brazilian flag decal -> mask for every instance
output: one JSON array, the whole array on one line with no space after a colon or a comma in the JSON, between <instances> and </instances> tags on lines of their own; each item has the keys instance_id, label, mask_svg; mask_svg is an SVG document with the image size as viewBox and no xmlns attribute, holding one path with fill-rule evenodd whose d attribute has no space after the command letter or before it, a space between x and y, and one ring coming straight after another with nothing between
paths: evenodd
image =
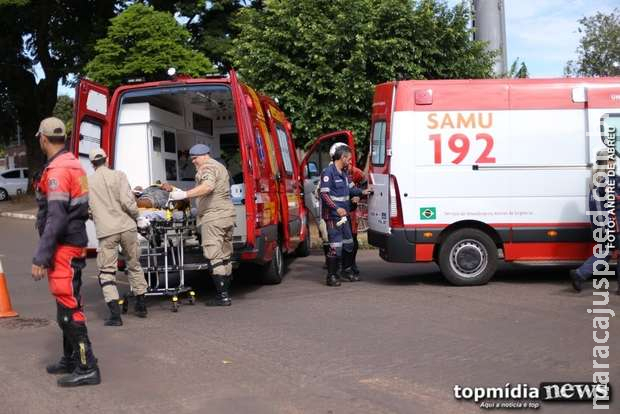
<instances>
[{"instance_id":1,"label":"brazilian flag decal","mask_svg":"<svg viewBox=\"0 0 620 414\"><path fill-rule=\"evenodd\" d=\"M420 215L420 220L435 220L436 218L436 208L434 207L422 207L419 209Z\"/></svg>"}]
</instances>

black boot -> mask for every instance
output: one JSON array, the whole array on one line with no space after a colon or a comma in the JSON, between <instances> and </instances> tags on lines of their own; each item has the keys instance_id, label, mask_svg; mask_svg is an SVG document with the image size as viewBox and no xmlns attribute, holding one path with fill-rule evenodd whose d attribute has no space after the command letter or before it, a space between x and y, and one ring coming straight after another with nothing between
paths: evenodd
<instances>
[{"instance_id":1,"label":"black boot","mask_svg":"<svg viewBox=\"0 0 620 414\"><path fill-rule=\"evenodd\" d=\"M146 295L142 294L140 295L136 295L135 298L136 299L134 311L137 317L146 318L147 316L147 310L145 300L145 296Z\"/></svg>"},{"instance_id":2,"label":"black boot","mask_svg":"<svg viewBox=\"0 0 620 414\"><path fill-rule=\"evenodd\" d=\"M212 277L217 291L215 299L210 299L205 302L206 306L231 306L231 300L228 293L228 289L230 285L231 278L230 274L229 276L213 275Z\"/></svg>"},{"instance_id":3,"label":"black boot","mask_svg":"<svg viewBox=\"0 0 620 414\"><path fill-rule=\"evenodd\" d=\"M344 249L343 254L342 264L343 269L341 275L342 280L350 282L355 282L360 280L359 276L354 273L352 269L353 263L353 252L348 252Z\"/></svg>"},{"instance_id":4,"label":"black boot","mask_svg":"<svg viewBox=\"0 0 620 414\"><path fill-rule=\"evenodd\" d=\"M121 309L118 300L113 300L106 303L110 311L110 317L104 321L104 326L122 326L123 324L121 317Z\"/></svg>"},{"instance_id":5,"label":"black boot","mask_svg":"<svg viewBox=\"0 0 620 414\"><path fill-rule=\"evenodd\" d=\"M63 333L63 355L60 360L56 363L51 364L46 367L46 371L50 374L67 374L73 372L76 367L77 363L77 355L74 354L72 345L66 334Z\"/></svg>"},{"instance_id":6,"label":"black boot","mask_svg":"<svg viewBox=\"0 0 620 414\"><path fill-rule=\"evenodd\" d=\"M324 270L328 268L328 261L327 259L329 251L329 244L327 243L323 243L323 249L325 258L325 262L323 266Z\"/></svg>"},{"instance_id":7,"label":"black boot","mask_svg":"<svg viewBox=\"0 0 620 414\"><path fill-rule=\"evenodd\" d=\"M95 385L101 383L100 373L96 359L93 353L91 344L88 337L86 326L72 322L68 328L70 332L69 336L73 347L76 351L77 359L77 366L71 374L59 378L57 382L60 387L73 387L85 385Z\"/></svg>"},{"instance_id":8,"label":"black boot","mask_svg":"<svg viewBox=\"0 0 620 414\"><path fill-rule=\"evenodd\" d=\"M340 258L335 256L327 256L328 273L326 280L326 285L336 287L342 285L338 277L338 269L340 261Z\"/></svg>"}]
</instances>

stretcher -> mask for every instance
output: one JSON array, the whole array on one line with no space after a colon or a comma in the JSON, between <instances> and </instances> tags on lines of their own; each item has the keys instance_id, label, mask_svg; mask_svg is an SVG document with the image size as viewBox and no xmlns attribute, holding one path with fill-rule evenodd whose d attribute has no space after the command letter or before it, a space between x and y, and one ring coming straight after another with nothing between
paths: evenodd
<instances>
[{"instance_id":1,"label":"stretcher","mask_svg":"<svg viewBox=\"0 0 620 414\"><path fill-rule=\"evenodd\" d=\"M209 262L202 256L202 250L200 240L200 233L196 225L196 219L189 210L185 211L175 211L169 208L164 210L152 210L142 211L141 216L148 218L148 225L139 228L140 262L143 269L148 286L145 296L165 296L171 298L172 312L177 312L181 303L180 299L182 295L187 296L189 305L194 305L196 295L192 287L185 284L185 271L210 270ZM122 310L125 314L128 309L128 299L133 295L129 293L122 302ZM191 257L191 263L187 263L187 254Z\"/></svg>"}]
</instances>

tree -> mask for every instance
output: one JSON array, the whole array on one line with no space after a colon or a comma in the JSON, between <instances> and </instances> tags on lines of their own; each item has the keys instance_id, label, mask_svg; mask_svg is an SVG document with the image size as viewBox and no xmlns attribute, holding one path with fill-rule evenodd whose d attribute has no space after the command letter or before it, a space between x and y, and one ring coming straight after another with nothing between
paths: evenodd
<instances>
[{"instance_id":1,"label":"tree","mask_svg":"<svg viewBox=\"0 0 620 414\"><path fill-rule=\"evenodd\" d=\"M73 105L74 103L72 98L66 95L60 95L54 108L53 112L53 116L57 117L65 122L66 126L67 133L69 134L72 129L73 125L73 112L74 110Z\"/></svg>"},{"instance_id":2,"label":"tree","mask_svg":"<svg viewBox=\"0 0 620 414\"><path fill-rule=\"evenodd\" d=\"M9 144L16 138L18 121L16 115L16 111L8 93L8 88L0 83L0 147L5 147Z\"/></svg>"},{"instance_id":3,"label":"tree","mask_svg":"<svg viewBox=\"0 0 620 414\"><path fill-rule=\"evenodd\" d=\"M606 14L599 12L592 16L588 17L584 17L579 20L580 26L578 32L582 34L578 47L576 51L578 56L576 61L568 61L564 71L566 76L620 76L620 9L615 9L610 14Z\"/></svg>"},{"instance_id":4,"label":"tree","mask_svg":"<svg viewBox=\"0 0 620 414\"><path fill-rule=\"evenodd\" d=\"M501 77L514 78L529 78L529 72L525 63L526 62L521 62L519 66L519 58L516 58L509 68L508 72L502 75Z\"/></svg>"},{"instance_id":5,"label":"tree","mask_svg":"<svg viewBox=\"0 0 620 414\"><path fill-rule=\"evenodd\" d=\"M296 139L300 145L327 131L346 128L354 131L361 147L365 148L368 141L370 112L374 85L391 80L406 78L419 79L487 77L491 75L494 54L486 51L484 43L471 40L466 9L461 6L450 8L443 3L427 0L413 3L408 0L300 0L296 1L266 0L262 10L247 8L241 9L234 25L240 33L233 41L231 58L244 80L261 91L278 98L294 125Z\"/></svg>"},{"instance_id":6,"label":"tree","mask_svg":"<svg viewBox=\"0 0 620 414\"><path fill-rule=\"evenodd\" d=\"M0 93L7 97L9 104L12 108L14 119L21 127L28 154L28 162L31 170L37 170L45 160L34 135L41 119L51 115L57 99L57 90L59 81L67 82L70 74L80 73L85 62L91 57L95 40L102 34L121 2L117 0L49 0L45 1L31 0L0 0L0 25L3 29L0 36ZM12 121L4 117L4 112L0 111L3 116L2 123ZM38 73L42 73L45 79L39 79Z\"/></svg>"},{"instance_id":7,"label":"tree","mask_svg":"<svg viewBox=\"0 0 620 414\"><path fill-rule=\"evenodd\" d=\"M170 13L156 11L152 7L137 2L111 20L107 36L97 41L95 48L97 54L86 66L85 71L87 76L112 88L116 87L129 78L142 77L149 79L161 79L168 68L175 67L178 73L197 76L212 72L213 66L205 56L191 49L189 42L191 34L180 25Z\"/></svg>"},{"instance_id":8,"label":"tree","mask_svg":"<svg viewBox=\"0 0 620 414\"><path fill-rule=\"evenodd\" d=\"M257 10L262 7L262 2L254 0L212 0L207 3L203 0L178 5L179 13L187 18L185 26L192 35L192 44L203 53L222 70L230 69L229 51L232 46L232 40L238 33L232 24L234 16L242 7L251 7Z\"/></svg>"}]
</instances>

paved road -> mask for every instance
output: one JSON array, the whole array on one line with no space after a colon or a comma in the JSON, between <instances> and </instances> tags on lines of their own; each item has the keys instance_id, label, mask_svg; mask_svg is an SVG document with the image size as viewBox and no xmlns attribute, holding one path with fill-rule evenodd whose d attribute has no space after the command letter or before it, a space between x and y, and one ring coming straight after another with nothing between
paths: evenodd
<instances>
[{"instance_id":1,"label":"paved road","mask_svg":"<svg viewBox=\"0 0 620 414\"><path fill-rule=\"evenodd\" d=\"M102 369L103 383L99 386L68 390L56 388L55 378L43 372L45 364L59 356L60 346L54 307L43 282L34 283L29 276L29 261L35 242L31 221L0 218L0 251L14 306L22 319L0 321L0 413L212 413L474 413L482 411L474 402L454 400L453 386L502 386L509 382L536 386L543 381L586 381L592 376L592 317L585 311L593 304L590 290L576 296L566 283L566 271L504 269L490 285L463 289L446 285L433 265L395 265L382 262L372 250L360 253L365 282L330 289L322 285L321 257L317 254L291 262L285 282L278 286L261 286L235 279L232 307L213 309L202 306L201 299L213 293L210 284L195 279L199 297L197 306L183 306L177 314L170 312L167 300L149 297L150 315L145 321L128 314L121 329L101 326L106 312L97 283L94 260L90 260L86 271L84 293L91 337ZM618 314L610 329L611 361L618 361L620 299L612 295L610 307ZM547 404L536 412L553 413L590 413L591 405ZM613 362L611 370L612 382L620 392L620 368ZM611 411L618 412L618 397Z\"/></svg>"}]
</instances>

